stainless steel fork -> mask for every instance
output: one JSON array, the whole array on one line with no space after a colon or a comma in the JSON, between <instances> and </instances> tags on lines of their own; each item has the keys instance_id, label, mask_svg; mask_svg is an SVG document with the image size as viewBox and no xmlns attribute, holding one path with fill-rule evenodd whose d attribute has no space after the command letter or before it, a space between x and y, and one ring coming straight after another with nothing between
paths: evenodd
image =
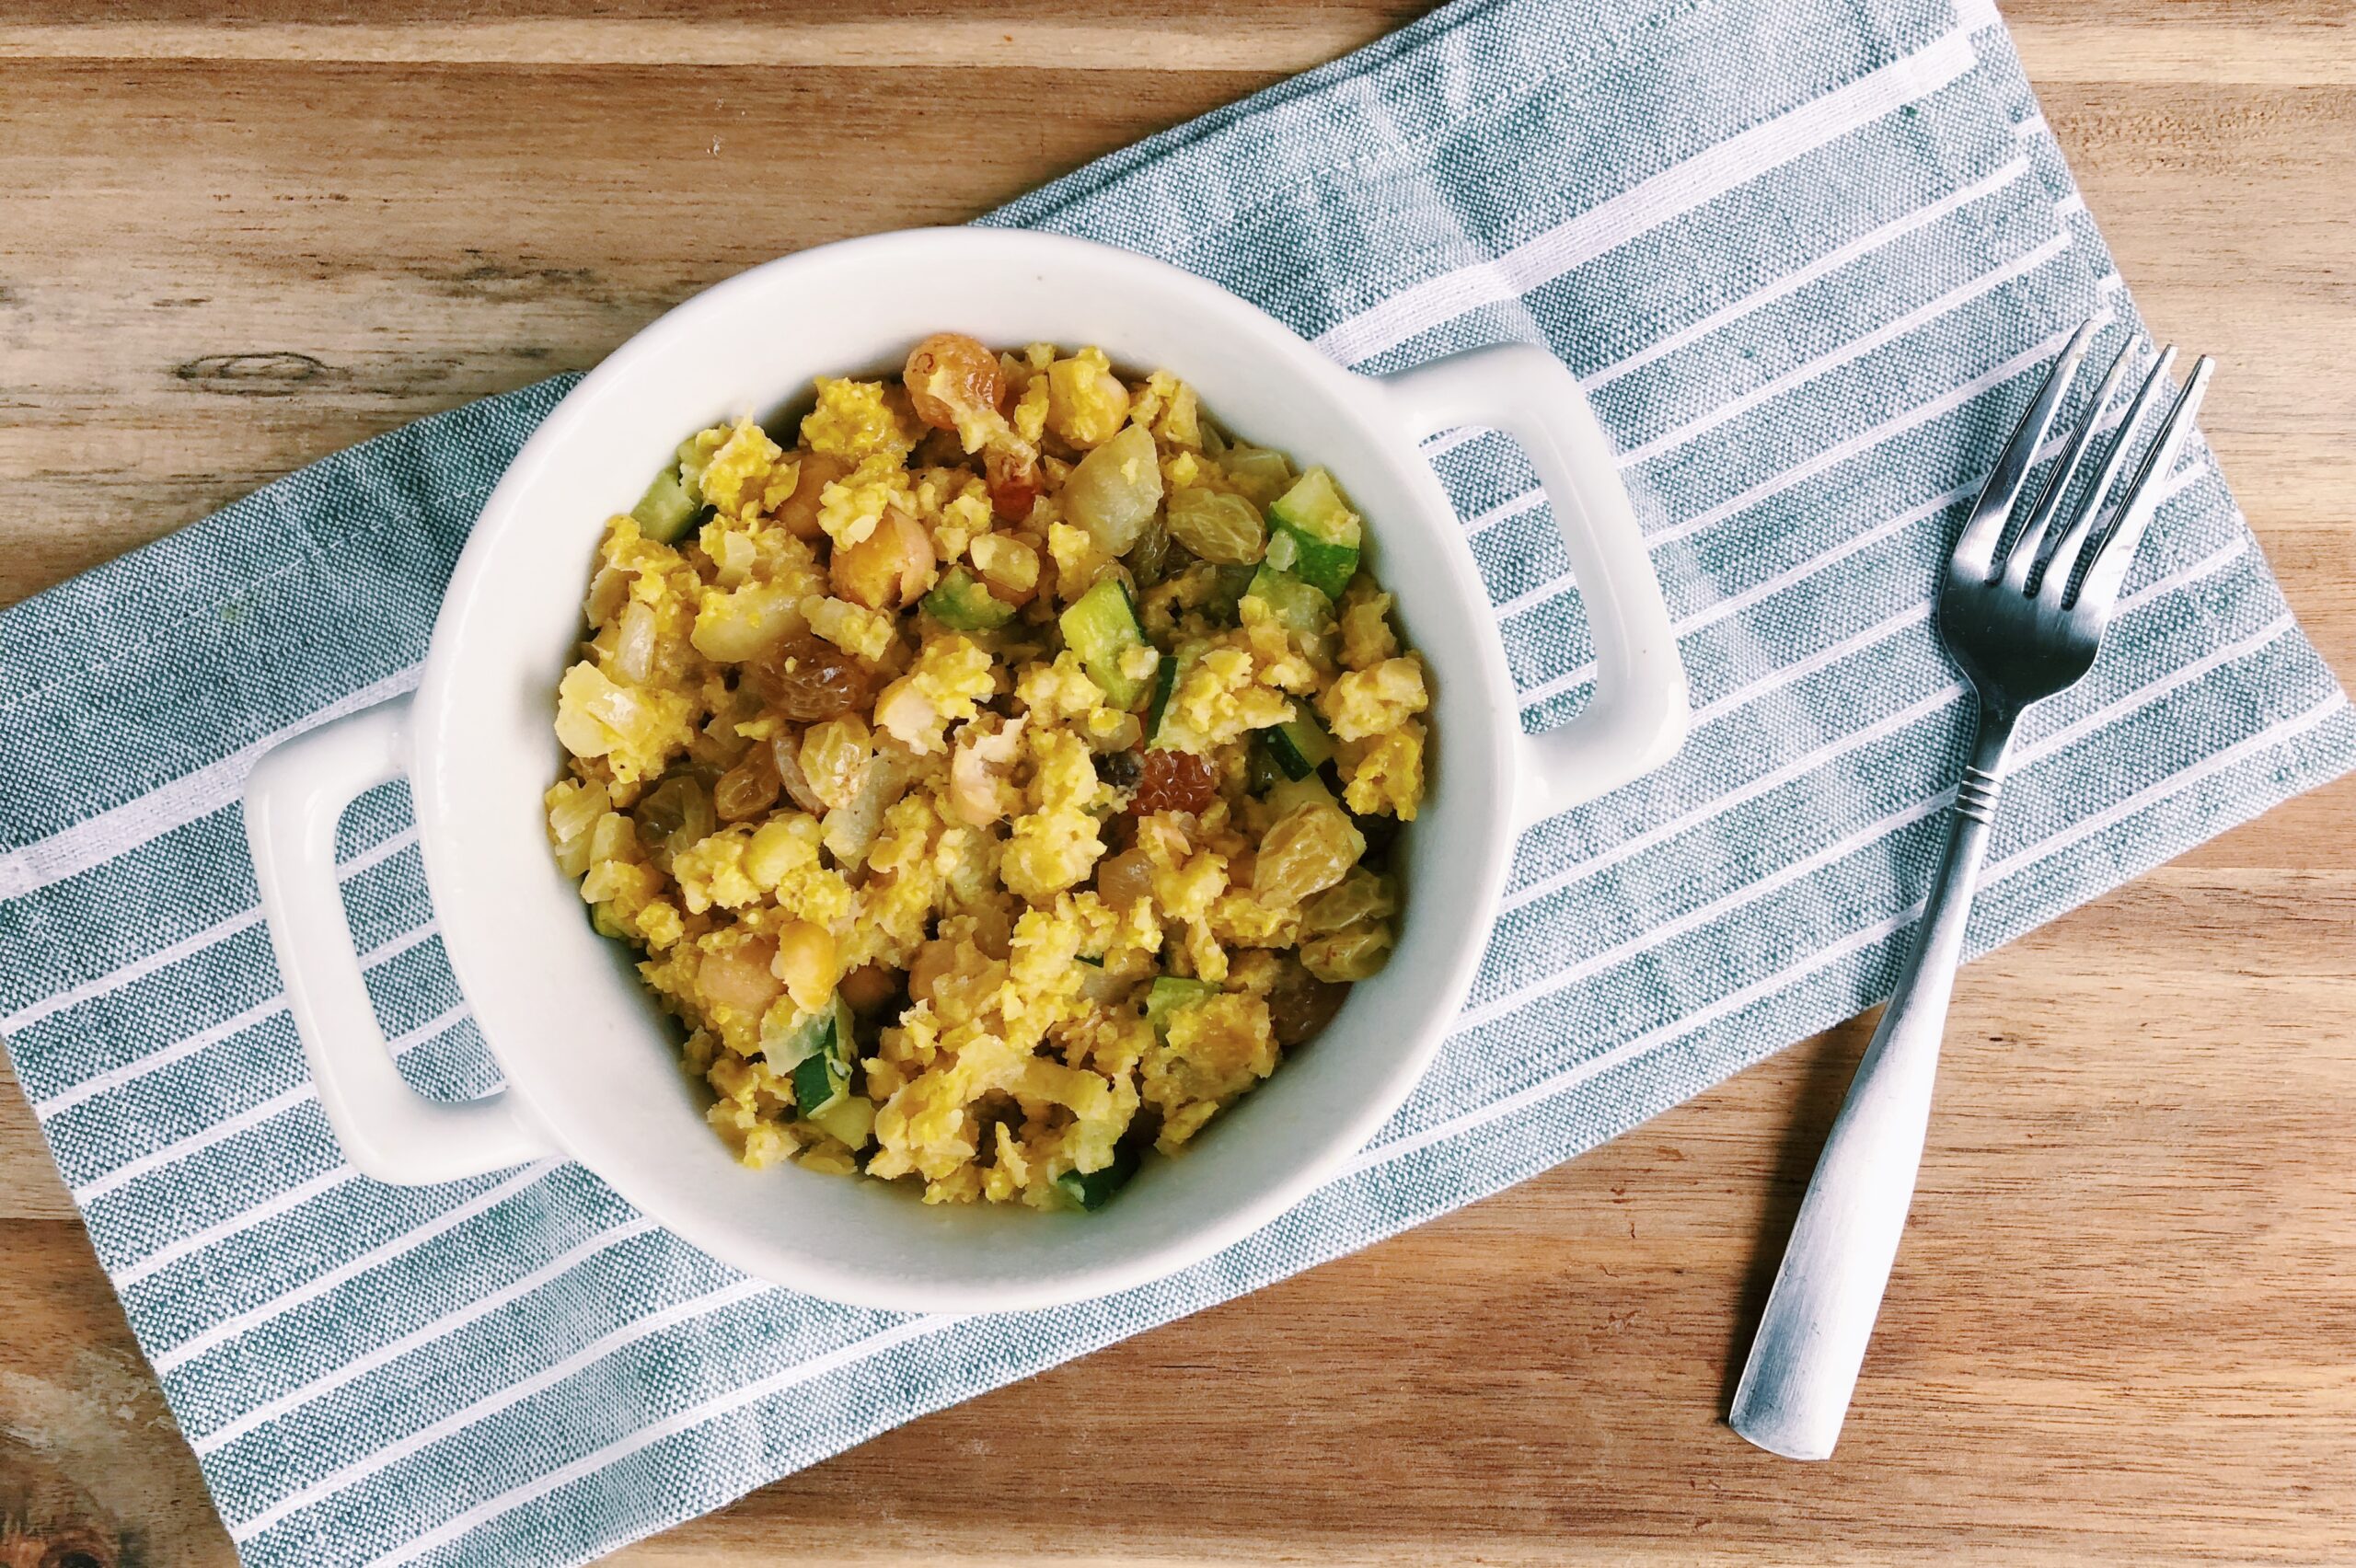
<instances>
[{"instance_id":1,"label":"stainless steel fork","mask_svg":"<svg viewBox=\"0 0 2356 1568\"><path fill-rule=\"evenodd\" d=\"M1795 1459L1828 1458L1842 1427L1903 1228L1922 1154L1941 1036L2010 741L2024 709L2074 684L2092 664L2124 580L2213 369L2208 357L2199 360L2129 484L2119 489L2141 421L2161 394L2175 350L2155 357L2090 484L2075 482L2136 353L2132 339L2122 347L2017 529L2008 524L2101 319L2084 325L2064 348L2000 457L1956 545L1937 605L1945 644L1979 695L1978 733L1954 801L1950 838L1894 995L1861 1061L1805 1196L1729 1413L1733 1429L1755 1445Z\"/></svg>"}]
</instances>

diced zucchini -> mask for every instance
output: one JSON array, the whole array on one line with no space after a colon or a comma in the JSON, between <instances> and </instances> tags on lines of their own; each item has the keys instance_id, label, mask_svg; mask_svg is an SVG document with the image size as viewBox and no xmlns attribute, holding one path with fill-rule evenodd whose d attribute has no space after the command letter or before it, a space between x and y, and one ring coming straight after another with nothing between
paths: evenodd
<instances>
[{"instance_id":1,"label":"diced zucchini","mask_svg":"<svg viewBox=\"0 0 2356 1568\"><path fill-rule=\"evenodd\" d=\"M856 1044L850 1010L838 994L830 1006L799 1021L781 1048L769 1055L773 1067L791 1064L791 1076L799 1116L815 1121L847 1099Z\"/></svg>"},{"instance_id":2,"label":"diced zucchini","mask_svg":"<svg viewBox=\"0 0 2356 1568\"><path fill-rule=\"evenodd\" d=\"M1164 654L1157 670L1154 694L1148 710L1145 732L1148 747L1167 747L1176 744L1169 713L1170 702L1177 687L1199 656L1200 650L1193 645Z\"/></svg>"},{"instance_id":3,"label":"diced zucchini","mask_svg":"<svg viewBox=\"0 0 2356 1568\"><path fill-rule=\"evenodd\" d=\"M989 630L1003 625L1015 615L1015 607L993 595L987 587L963 566L953 566L920 601L923 609L948 628L964 631Z\"/></svg>"},{"instance_id":4,"label":"diced zucchini","mask_svg":"<svg viewBox=\"0 0 2356 1568\"><path fill-rule=\"evenodd\" d=\"M1213 591L1201 605L1202 613L1212 621L1231 626L1237 622L1239 603L1253 579L1257 569L1251 565L1216 566L1213 576Z\"/></svg>"},{"instance_id":5,"label":"diced zucchini","mask_svg":"<svg viewBox=\"0 0 2356 1568\"><path fill-rule=\"evenodd\" d=\"M1125 656L1132 650L1148 646L1126 589L1115 577L1098 582L1062 613L1058 622L1067 646L1079 654L1091 678L1104 691L1114 708L1133 710L1146 699L1153 685L1152 675L1135 676L1124 670Z\"/></svg>"},{"instance_id":6,"label":"diced zucchini","mask_svg":"<svg viewBox=\"0 0 2356 1568\"><path fill-rule=\"evenodd\" d=\"M848 1039L849 1009L837 997L817 1011L799 1016L778 1043L764 1045L763 1052L772 1067L783 1073L813 1055L827 1049L839 1031Z\"/></svg>"},{"instance_id":7,"label":"diced zucchini","mask_svg":"<svg viewBox=\"0 0 2356 1568\"><path fill-rule=\"evenodd\" d=\"M808 1118L855 1153L863 1148L872 1136L876 1107L866 1096L845 1093L840 1100Z\"/></svg>"},{"instance_id":8,"label":"diced zucchini","mask_svg":"<svg viewBox=\"0 0 2356 1568\"><path fill-rule=\"evenodd\" d=\"M1272 530L1265 559L1322 591L1329 599L1339 599L1357 569L1359 551L1356 545L1338 545L1312 539L1289 525L1280 525Z\"/></svg>"},{"instance_id":9,"label":"diced zucchini","mask_svg":"<svg viewBox=\"0 0 2356 1568\"><path fill-rule=\"evenodd\" d=\"M1287 777L1276 760L1265 731L1254 734L1246 756L1246 791L1254 796L1265 795Z\"/></svg>"},{"instance_id":10,"label":"diced zucchini","mask_svg":"<svg viewBox=\"0 0 2356 1568\"><path fill-rule=\"evenodd\" d=\"M702 507L700 495L689 490L676 463L661 471L631 510L630 513L646 537L664 543L673 543L683 536Z\"/></svg>"},{"instance_id":11,"label":"diced zucchini","mask_svg":"<svg viewBox=\"0 0 2356 1568\"><path fill-rule=\"evenodd\" d=\"M795 1066L792 1076L798 1115L814 1121L848 1098L849 1079L847 1072L838 1075L830 1053L821 1052L805 1058Z\"/></svg>"},{"instance_id":12,"label":"diced zucchini","mask_svg":"<svg viewBox=\"0 0 2356 1568\"><path fill-rule=\"evenodd\" d=\"M1260 599L1277 620L1304 639L1315 640L1323 637L1335 624L1332 599L1321 590L1292 574L1264 563L1250 581L1243 597Z\"/></svg>"},{"instance_id":13,"label":"diced zucchini","mask_svg":"<svg viewBox=\"0 0 2356 1568\"><path fill-rule=\"evenodd\" d=\"M1101 1207L1133 1177L1141 1160L1136 1149L1125 1144L1116 1147L1114 1158L1107 1165L1092 1172L1066 1171L1057 1177L1056 1185L1080 1209L1091 1212Z\"/></svg>"},{"instance_id":14,"label":"diced zucchini","mask_svg":"<svg viewBox=\"0 0 2356 1568\"><path fill-rule=\"evenodd\" d=\"M1322 468L1312 468L1267 509L1271 530L1266 557L1267 563L1290 572L1321 590L1330 599L1338 599L1357 569L1362 539L1362 523L1342 500L1328 473Z\"/></svg>"},{"instance_id":15,"label":"diced zucchini","mask_svg":"<svg viewBox=\"0 0 2356 1568\"><path fill-rule=\"evenodd\" d=\"M1299 780L1311 777L1335 752L1334 742L1302 702L1296 702L1294 718L1265 732L1271 754L1288 779Z\"/></svg>"},{"instance_id":16,"label":"diced zucchini","mask_svg":"<svg viewBox=\"0 0 2356 1568\"><path fill-rule=\"evenodd\" d=\"M1166 1036L1170 1019L1176 1012L1218 994L1220 987L1205 981L1174 976L1162 976L1156 979L1149 990L1145 1009L1146 1017L1158 1035Z\"/></svg>"},{"instance_id":17,"label":"diced zucchini","mask_svg":"<svg viewBox=\"0 0 2356 1568\"><path fill-rule=\"evenodd\" d=\"M1285 628L1295 649L1319 663L1329 663L1337 655L1338 625L1333 603L1322 591L1298 577L1263 562L1248 586L1243 599L1259 601L1268 614Z\"/></svg>"},{"instance_id":18,"label":"diced zucchini","mask_svg":"<svg viewBox=\"0 0 2356 1568\"><path fill-rule=\"evenodd\" d=\"M1281 817L1307 805L1321 804L1340 809L1338 803L1322 778L1312 772L1306 777L1280 781L1268 790L1266 799L1276 816Z\"/></svg>"}]
</instances>

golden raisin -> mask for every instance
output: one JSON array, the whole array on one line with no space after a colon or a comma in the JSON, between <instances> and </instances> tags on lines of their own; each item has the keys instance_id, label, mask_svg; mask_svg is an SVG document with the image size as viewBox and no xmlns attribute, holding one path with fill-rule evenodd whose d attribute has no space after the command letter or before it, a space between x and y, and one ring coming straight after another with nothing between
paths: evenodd
<instances>
[{"instance_id":1,"label":"golden raisin","mask_svg":"<svg viewBox=\"0 0 2356 1568\"><path fill-rule=\"evenodd\" d=\"M865 712L872 704L873 680L864 666L849 653L812 634L801 633L786 639L772 653L743 666L745 677L767 706L791 721L812 724L855 709Z\"/></svg>"},{"instance_id":2,"label":"golden raisin","mask_svg":"<svg viewBox=\"0 0 2356 1568\"><path fill-rule=\"evenodd\" d=\"M716 813L705 778L687 772L671 774L645 794L631 810L639 839L657 864L668 872L672 858L709 836L716 824Z\"/></svg>"},{"instance_id":3,"label":"golden raisin","mask_svg":"<svg viewBox=\"0 0 2356 1568\"><path fill-rule=\"evenodd\" d=\"M775 803L783 786L770 746L756 744L747 749L742 761L721 777L713 790L717 815L723 824L744 821L764 813Z\"/></svg>"},{"instance_id":4,"label":"golden raisin","mask_svg":"<svg viewBox=\"0 0 2356 1568\"><path fill-rule=\"evenodd\" d=\"M1159 747L1142 753L1140 774L1129 810L1140 815L1164 812L1200 813L1218 798L1216 768L1209 758L1179 748Z\"/></svg>"},{"instance_id":5,"label":"golden raisin","mask_svg":"<svg viewBox=\"0 0 2356 1568\"><path fill-rule=\"evenodd\" d=\"M1300 960L1311 974L1331 982L1347 982L1369 978L1382 968L1394 943L1393 930L1386 921L1363 921L1332 933L1305 938L1299 950Z\"/></svg>"},{"instance_id":6,"label":"golden raisin","mask_svg":"<svg viewBox=\"0 0 2356 1568\"><path fill-rule=\"evenodd\" d=\"M997 411L1003 395L998 357L977 340L964 334L939 333L921 340L907 357L903 377L917 416L928 425L943 430L957 430L961 423Z\"/></svg>"},{"instance_id":7,"label":"golden raisin","mask_svg":"<svg viewBox=\"0 0 2356 1568\"><path fill-rule=\"evenodd\" d=\"M1027 520L1042 487L1036 456L1026 448L1009 449L993 445L985 455L986 482L994 511L1000 517L1015 524Z\"/></svg>"},{"instance_id":8,"label":"golden raisin","mask_svg":"<svg viewBox=\"0 0 2356 1568\"><path fill-rule=\"evenodd\" d=\"M1272 824L1260 842L1253 870L1253 890L1264 903L1290 906L1340 882L1363 853L1366 842L1338 806L1319 802L1298 807Z\"/></svg>"},{"instance_id":9,"label":"golden raisin","mask_svg":"<svg viewBox=\"0 0 2356 1568\"><path fill-rule=\"evenodd\" d=\"M1109 907L1124 911L1152 894L1152 862L1142 850L1130 849L1099 861L1095 868L1095 887L1099 899Z\"/></svg>"},{"instance_id":10,"label":"golden raisin","mask_svg":"<svg viewBox=\"0 0 2356 1568\"><path fill-rule=\"evenodd\" d=\"M1299 1045L1322 1032L1338 1011L1349 993L1349 985L1322 980L1311 974L1299 961L1288 956L1280 960L1277 975L1265 997L1274 1031L1279 1044L1288 1047Z\"/></svg>"}]
</instances>

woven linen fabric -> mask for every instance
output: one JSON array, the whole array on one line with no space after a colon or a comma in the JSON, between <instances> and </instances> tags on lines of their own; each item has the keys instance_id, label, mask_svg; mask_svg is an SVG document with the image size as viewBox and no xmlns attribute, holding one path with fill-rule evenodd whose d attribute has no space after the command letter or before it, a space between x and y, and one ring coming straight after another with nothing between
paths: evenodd
<instances>
[{"instance_id":1,"label":"woven linen fabric","mask_svg":"<svg viewBox=\"0 0 2356 1568\"><path fill-rule=\"evenodd\" d=\"M1927 0L1495 0L1457 5L1348 58L1101 162L996 214L1162 256L1261 304L1339 359L1378 372L1502 339L1542 342L1572 365L1615 442L1680 635L1696 708L1691 742L1669 767L1525 836L1471 1002L1425 1084L1345 1172L1263 1232L1177 1277L1109 1299L1022 1316L912 1319L826 1304L735 1276L647 1221L582 1169L551 1162L430 1190L378 1186L342 1162L279 992L237 813L242 777L270 744L410 685L447 575L489 487L568 383L549 382L428 420L306 468L183 532L0 615L2 1029L89 1231L246 1560L258 1568L579 1563L911 1418L1350 1251L1520 1180L1614 1135L1887 994L1935 853L1972 710L1931 626L1933 584L1969 492L2064 335L2092 310L2136 319L1992 13ZM2024 727L1971 933L1981 950L2026 931L2356 762L2356 715L2290 617L2210 455L2196 442L2175 474L2095 672ZM441 954L402 790L365 796L345 823L340 874L385 1026L410 1081L442 1097L484 1092L497 1078ZM1427 444L1483 568L1530 728L1562 721L1587 692L1588 645L1554 526L1514 451L1494 433L1464 430Z\"/></svg>"}]
</instances>

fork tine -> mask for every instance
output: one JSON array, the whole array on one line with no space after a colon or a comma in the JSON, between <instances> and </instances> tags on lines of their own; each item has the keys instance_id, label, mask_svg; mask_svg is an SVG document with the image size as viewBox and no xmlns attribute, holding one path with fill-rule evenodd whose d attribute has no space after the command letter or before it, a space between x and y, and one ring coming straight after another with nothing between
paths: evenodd
<instances>
[{"instance_id":1,"label":"fork tine","mask_svg":"<svg viewBox=\"0 0 2356 1568\"><path fill-rule=\"evenodd\" d=\"M2077 329L2054 362L2038 395L1999 457L1958 538L1953 557L1953 571L1958 576L1987 579L1992 571L1995 549L2036 454L2047 435L2056 411L2094 335L2105 317L2098 313Z\"/></svg>"},{"instance_id":2,"label":"fork tine","mask_svg":"<svg viewBox=\"0 0 2356 1568\"><path fill-rule=\"evenodd\" d=\"M2015 591L2026 592L2035 573L2048 563L2060 538L2047 539L2049 529L2066 498L2084 458L2100 427L2103 415L2123 380L2138 344L2132 334L2116 354L2085 411L2083 420L2035 502L2017 538L2009 547L2003 567L2003 577Z\"/></svg>"},{"instance_id":3,"label":"fork tine","mask_svg":"<svg viewBox=\"0 0 2356 1568\"><path fill-rule=\"evenodd\" d=\"M2158 504L2157 486L2168 477L2192 423L2214 368L2214 361L2205 354L2199 359L2126 492L2114 511L2115 522L2089 539L2085 550L2087 561L2082 584L2064 602L2066 606L2082 607L2096 617L2107 617Z\"/></svg>"},{"instance_id":4,"label":"fork tine","mask_svg":"<svg viewBox=\"0 0 2356 1568\"><path fill-rule=\"evenodd\" d=\"M2062 609L2079 562L2084 556L2083 546L2106 522L2111 509L2106 507L2105 498L2111 494L2133 448L2137 430L2158 396L2167 374L2175 363L2177 352L2172 344L2161 350L2122 417L2101 466L2088 490L2069 529L2046 550L2047 567L2038 595L2050 609Z\"/></svg>"}]
</instances>

